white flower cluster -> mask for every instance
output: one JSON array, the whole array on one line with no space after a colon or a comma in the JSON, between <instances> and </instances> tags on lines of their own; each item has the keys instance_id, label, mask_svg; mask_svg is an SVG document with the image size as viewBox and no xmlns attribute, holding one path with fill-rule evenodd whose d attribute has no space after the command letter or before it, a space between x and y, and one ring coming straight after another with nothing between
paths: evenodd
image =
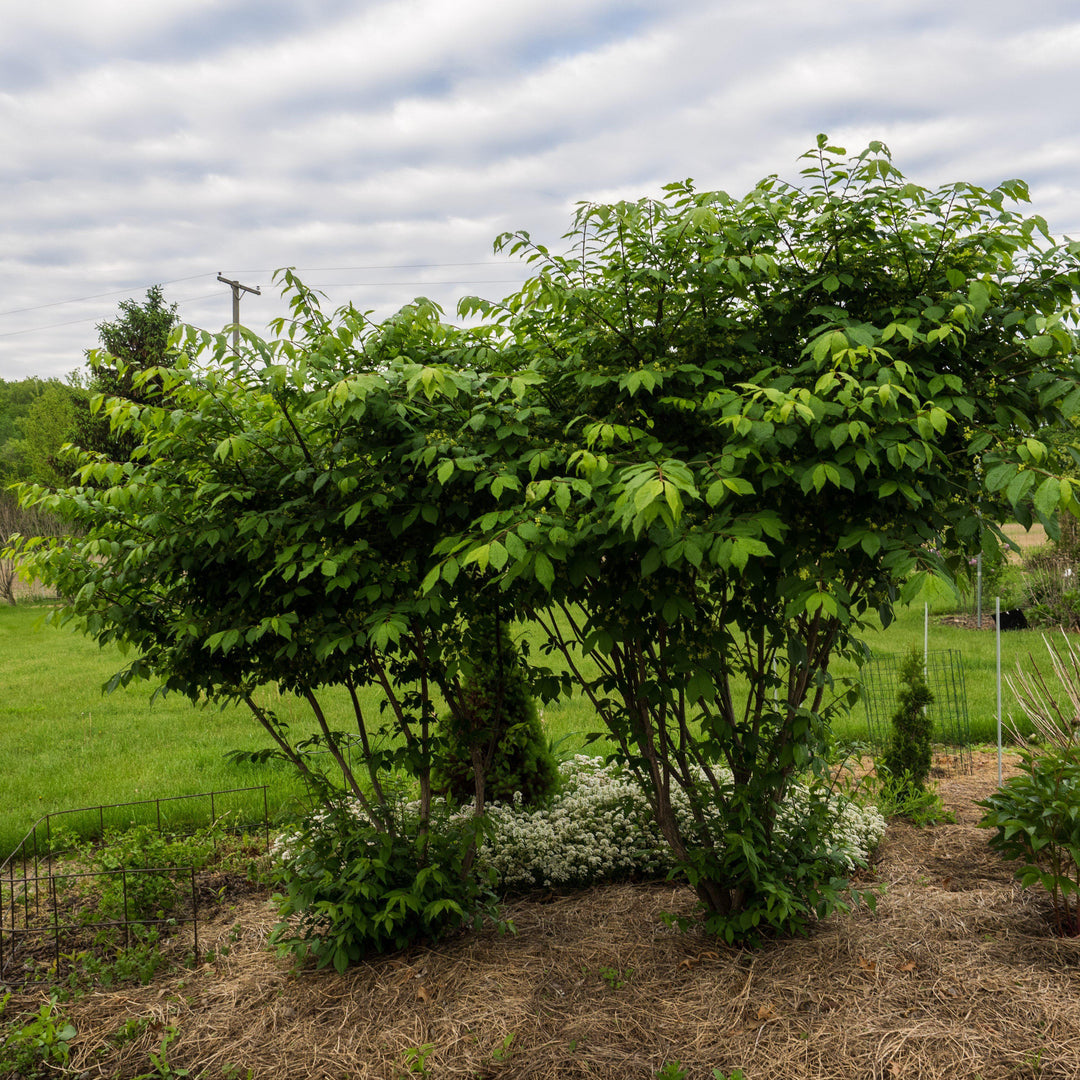
<instances>
[{"instance_id":1,"label":"white flower cluster","mask_svg":"<svg viewBox=\"0 0 1080 1080\"><path fill-rule=\"evenodd\" d=\"M562 789L546 806L534 810L515 804L488 804L487 827L478 856L480 863L494 869L502 889L579 886L607 879L654 875L670 867L670 855L647 801L632 777L616 764L606 765L600 759L579 755L560 766ZM875 806L863 807L837 792L829 800L832 822L824 856L841 871L849 871L865 861L885 833L885 820ZM810 792L803 784L793 784L777 822L774 843L782 844L797 832L810 807ZM672 802L683 835L691 836L696 831L687 796L679 789L673 789ZM294 858L297 834L282 834L274 846L274 854L285 863ZM707 824L714 837L720 833L720 810L714 809ZM471 808L458 809L447 821L451 826L468 818ZM717 772L720 785L731 785L730 773Z\"/></svg>"},{"instance_id":2,"label":"white flower cluster","mask_svg":"<svg viewBox=\"0 0 1080 1080\"><path fill-rule=\"evenodd\" d=\"M829 845L824 853L829 860L840 869L849 872L866 863L870 853L878 846L886 831L886 820L876 805L862 806L841 793L835 792L829 798L830 817ZM810 792L804 784L796 783L789 788L786 800L776 825L776 842L782 842L792 835L809 810Z\"/></svg>"},{"instance_id":3,"label":"white flower cluster","mask_svg":"<svg viewBox=\"0 0 1080 1080\"><path fill-rule=\"evenodd\" d=\"M518 805L492 804L486 809L490 827L479 852L479 861L495 870L504 888L583 885L603 879L657 873L667 866L666 850L646 800L631 776L613 766L605 767L601 759L580 755L560 765L561 789L546 807L529 810Z\"/></svg>"},{"instance_id":4,"label":"white flower cluster","mask_svg":"<svg viewBox=\"0 0 1080 1080\"><path fill-rule=\"evenodd\" d=\"M491 827L479 853L480 860L495 869L503 887L581 885L608 878L655 874L670 867L670 854L646 799L633 779L616 764L606 766L598 759L579 755L561 766L562 788L547 807L533 810L496 804L487 809ZM833 817L828 849L823 854L841 870L848 871L865 862L885 833L885 820L876 807L862 807L837 792L829 799ZM810 793L804 785L794 784L779 818L774 842L782 843L793 835L810 807ZM686 794L680 789L672 789L672 804L683 836L692 836L696 829ZM709 816L708 829L715 836L720 834L720 810L716 807ZM720 770L716 776L722 786L731 784L730 774Z\"/></svg>"}]
</instances>

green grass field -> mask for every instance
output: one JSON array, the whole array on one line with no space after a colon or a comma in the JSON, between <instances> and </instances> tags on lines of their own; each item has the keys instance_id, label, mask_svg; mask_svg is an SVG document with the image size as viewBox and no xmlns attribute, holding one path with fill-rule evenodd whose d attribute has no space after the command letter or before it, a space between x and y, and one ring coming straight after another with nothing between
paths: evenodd
<instances>
[{"instance_id":1,"label":"green grass field","mask_svg":"<svg viewBox=\"0 0 1080 1080\"><path fill-rule=\"evenodd\" d=\"M37 819L46 813L88 806L269 784L271 815L291 812L302 804L303 790L288 768L278 765L255 766L230 764L223 755L234 749L254 750L271 744L269 738L245 709L198 709L182 698L168 697L151 703L152 685L142 684L104 696L100 688L125 662L117 649L101 649L81 635L44 625L45 604L0 608L0 648L4 657L0 681L0 856L8 854ZM996 728L995 634L939 626L931 619L930 649L960 649L964 658L973 742L994 741ZM900 656L923 641L922 604L903 611L888 631L874 633L869 641L876 656ZM553 738L595 730L597 725L586 702L577 698L543 708L544 725ZM1031 651L1041 663L1046 653L1038 632L1012 632L1002 636L1003 670L1012 670ZM304 705L267 691L268 702L291 723L294 734L310 730ZM868 731L862 706L834 726L839 739L864 740ZM328 711L342 729L350 727L345 701L330 696ZM854 674L853 666L836 663L834 675ZM1005 712L1017 712L1006 687ZM373 693L366 706L378 708ZM250 798L249 810L262 800Z\"/></svg>"}]
</instances>

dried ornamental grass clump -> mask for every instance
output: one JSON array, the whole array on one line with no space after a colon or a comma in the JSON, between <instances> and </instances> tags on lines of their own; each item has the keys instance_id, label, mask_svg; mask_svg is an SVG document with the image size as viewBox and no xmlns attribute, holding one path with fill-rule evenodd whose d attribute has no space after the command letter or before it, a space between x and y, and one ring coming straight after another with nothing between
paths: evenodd
<instances>
[{"instance_id":1,"label":"dried ornamental grass clump","mask_svg":"<svg viewBox=\"0 0 1080 1080\"><path fill-rule=\"evenodd\" d=\"M1067 750L1077 745L1080 728L1080 653L1062 630L1060 646L1053 644L1044 634L1043 640L1048 652L1057 686L1048 682L1031 656L1031 672L1025 671L1018 661L1015 679L1006 674L1006 680L1032 727L1039 743L1061 750ZM1013 726L1012 733L1017 743L1035 752L1037 748Z\"/></svg>"}]
</instances>

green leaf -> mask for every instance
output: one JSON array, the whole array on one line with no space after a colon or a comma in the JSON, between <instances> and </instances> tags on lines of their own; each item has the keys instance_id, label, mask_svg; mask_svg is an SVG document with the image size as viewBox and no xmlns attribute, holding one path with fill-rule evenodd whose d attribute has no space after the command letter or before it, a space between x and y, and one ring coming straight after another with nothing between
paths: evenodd
<instances>
[{"instance_id":1,"label":"green leaf","mask_svg":"<svg viewBox=\"0 0 1080 1080\"><path fill-rule=\"evenodd\" d=\"M458 562L454 557L449 557L443 565L442 573L443 579L452 586L458 575L460 567Z\"/></svg>"},{"instance_id":2,"label":"green leaf","mask_svg":"<svg viewBox=\"0 0 1080 1080\"><path fill-rule=\"evenodd\" d=\"M977 280L970 284L968 294L968 298L975 310L976 317L981 317L988 307L990 303L990 297L989 292L984 282Z\"/></svg>"},{"instance_id":3,"label":"green leaf","mask_svg":"<svg viewBox=\"0 0 1080 1080\"><path fill-rule=\"evenodd\" d=\"M734 540L730 556L731 564L741 571L744 571L751 557L770 555L770 550L767 544L757 539L745 537L739 537Z\"/></svg>"},{"instance_id":4,"label":"green leaf","mask_svg":"<svg viewBox=\"0 0 1080 1080\"><path fill-rule=\"evenodd\" d=\"M534 569L534 573L537 581L550 593L554 583L554 570L551 562L547 555L542 552L538 552L535 558Z\"/></svg>"},{"instance_id":5,"label":"green leaf","mask_svg":"<svg viewBox=\"0 0 1080 1080\"><path fill-rule=\"evenodd\" d=\"M1006 496L1009 501L1015 507L1024 499L1035 482L1037 476L1029 471L1022 471L1017 474L1009 484L1006 490Z\"/></svg>"},{"instance_id":6,"label":"green leaf","mask_svg":"<svg viewBox=\"0 0 1080 1080\"><path fill-rule=\"evenodd\" d=\"M1010 462L1004 462L993 467L986 473L985 485L988 491L994 492L1003 489L1017 472L1017 464Z\"/></svg>"},{"instance_id":7,"label":"green leaf","mask_svg":"<svg viewBox=\"0 0 1080 1080\"><path fill-rule=\"evenodd\" d=\"M659 547L652 545L641 560L641 572L644 577L649 576L658 569L661 563L661 551Z\"/></svg>"},{"instance_id":8,"label":"green leaf","mask_svg":"<svg viewBox=\"0 0 1080 1080\"><path fill-rule=\"evenodd\" d=\"M1045 520L1051 518L1056 514L1061 494L1061 485L1057 478L1047 477L1037 488L1033 499L1037 513Z\"/></svg>"},{"instance_id":9,"label":"green leaf","mask_svg":"<svg viewBox=\"0 0 1080 1080\"><path fill-rule=\"evenodd\" d=\"M646 481L637 488L634 498L634 509L639 513L645 509L653 502L663 495L665 485L660 479L655 477Z\"/></svg>"},{"instance_id":10,"label":"green leaf","mask_svg":"<svg viewBox=\"0 0 1080 1080\"><path fill-rule=\"evenodd\" d=\"M502 569L506 564L508 560L508 553L506 548L498 540L493 540L489 546L489 564L497 571Z\"/></svg>"},{"instance_id":11,"label":"green leaf","mask_svg":"<svg viewBox=\"0 0 1080 1080\"><path fill-rule=\"evenodd\" d=\"M837 601L830 593L816 592L807 597L805 604L805 609L808 614L812 614L820 609L825 615L836 616L839 612Z\"/></svg>"}]
</instances>

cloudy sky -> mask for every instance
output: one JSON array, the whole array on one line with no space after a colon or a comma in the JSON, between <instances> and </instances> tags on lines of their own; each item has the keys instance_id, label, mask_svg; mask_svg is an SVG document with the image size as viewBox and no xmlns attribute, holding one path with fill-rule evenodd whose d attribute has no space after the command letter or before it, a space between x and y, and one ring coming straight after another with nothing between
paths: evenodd
<instances>
[{"instance_id":1,"label":"cloudy sky","mask_svg":"<svg viewBox=\"0 0 1080 1080\"><path fill-rule=\"evenodd\" d=\"M524 228L551 245L566 230L574 202L652 195L668 180L688 177L739 196L767 173L796 177L798 157L822 130L853 152L880 137L909 178L928 185L963 179L984 185L1019 176L1030 183L1034 207L1058 234L1080 237L1080 6L1073 0L489 0L63 0L21 5L5 0L0 20L0 378L67 376L96 342L96 324L115 315L118 302L161 282L184 320L216 331L231 319L231 293L217 273L263 290L242 300L241 321L260 333L284 307L270 280L275 267L294 266L335 305L346 300L385 315L420 293L451 306L461 294L503 296L525 277L520 264L492 254L491 240L502 230Z\"/></svg>"}]
</instances>

